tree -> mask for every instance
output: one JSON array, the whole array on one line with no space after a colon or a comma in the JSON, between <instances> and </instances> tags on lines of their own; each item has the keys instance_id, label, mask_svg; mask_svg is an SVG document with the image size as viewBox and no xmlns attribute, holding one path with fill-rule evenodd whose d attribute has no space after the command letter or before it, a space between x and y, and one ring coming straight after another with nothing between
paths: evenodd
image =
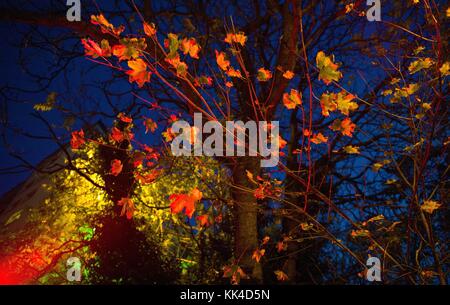
<instances>
[{"instance_id":1,"label":"tree","mask_svg":"<svg viewBox=\"0 0 450 305\"><path fill-rule=\"evenodd\" d=\"M224 11L221 2L192 2L137 3L115 4L109 12L91 14L90 22L69 23L62 18L48 19L49 15L3 10L8 18L39 26L66 27L80 36L86 57L97 64L105 79L99 87L108 105L73 108L49 95L44 105L37 105L37 110L56 109L73 119L85 120L103 115L116 119L108 140L98 143L102 151L103 171L115 163L120 170L117 176L108 176L105 182L111 200L117 204L117 212L127 214L132 193L137 179L132 160L151 154L144 145L146 138L132 133L133 122L142 120L147 130L162 125L166 144L173 136L169 127L174 120L183 119L191 120L195 112L203 113L205 120L280 121L282 125L281 143L286 143L281 161L274 170L261 169L259 157L217 158L229 172L231 201L226 201L226 207L233 210L234 259L225 266L225 275L237 282L242 280L260 283L276 278L296 282L339 281L356 282L368 255L385 256L386 281L416 283L432 281L446 282L445 248L436 249L436 243L445 245L445 217L441 205L445 200L447 166L438 165L449 157L445 149L448 142L446 109L442 105L447 93L448 62L445 57L447 46L442 38L443 6L431 1L415 4L408 1L396 2L383 9L387 15L381 22L367 22L364 0L345 5L338 1L308 2L304 1L233 3ZM176 194L182 208L174 211L192 217L186 205L196 208L209 203L207 199L198 202L188 189ZM97 140L82 135L79 128L72 132L73 149ZM65 45L45 42L44 46L67 50ZM270 254L276 258L276 263L270 266L263 259ZM146 165L137 173L148 175L154 168ZM116 94L113 88L118 84L127 88ZM261 263L265 263L269 270L264 275ZM74 51L58 55L67 59ZM9 95L15 89L6 87L4 91ZM77 168L78 174L87 176L84 170ZM52 136L57 141L60 136L53 131ZM339 276L331 275L337 267ZM37 118L47 122L40 113ZM132 101L122 101L132 95ZM163 149L157 155L167 155Z\"/></svg>"}]
</instances>

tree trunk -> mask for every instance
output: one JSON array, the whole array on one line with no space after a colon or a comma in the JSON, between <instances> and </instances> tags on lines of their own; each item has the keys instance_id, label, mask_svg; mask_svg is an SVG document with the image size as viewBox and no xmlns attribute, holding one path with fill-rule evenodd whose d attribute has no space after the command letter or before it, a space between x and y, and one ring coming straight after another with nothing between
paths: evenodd
<instances>
[{"instance_id":1,"label":"tree trunk","mask_svg":"<svg viewBox=\"0 0 450 305\"><path fill-rule=\"evenodd\" d=\"M257 201L253 193L242 189L252 189L256 187L249 181L246 173L246 169L255 176L260 174L260 159L253 157L242 157L237 161L239 162L234 169L232 177L234 186L232 192L234 204L235 230L235 258L238 264L250 278L249 283L262 283L263 275L261 264L252 259L252 254L254 250L258 248L257 208Z\"/></svg>"}]
</instances>

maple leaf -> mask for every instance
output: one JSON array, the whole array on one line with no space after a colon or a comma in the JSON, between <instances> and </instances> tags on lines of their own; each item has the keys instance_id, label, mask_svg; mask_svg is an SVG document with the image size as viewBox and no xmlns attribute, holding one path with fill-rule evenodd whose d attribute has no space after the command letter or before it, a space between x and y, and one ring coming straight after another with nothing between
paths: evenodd
<instances>
[{"instance_id":1,"label":"maple leaf","mask_svg":"<svg viewBox=\"0 0 450 305\"><path fill-rule=\"evenodd\" d=\"M111 161L111 169L110 171L113 176L117 176L122 172L123 166L122 162L120 160L116 159L115 159Z\"/></svg>"},{"instance_id":2,"label":"maple leaf","mask_svg":"<svg viewBox=\"0 0 450 305\"><path fill-rule=\"evenodd\" d=\"M265 253L265 249L257 249L253 252L252 256L252 260L253 259L258 263L259 263L262 257Z\"/></svg>"},{"instance_id":3,"label":"maple leaf","mask_svg":"<svg viewBox=\"0 0 450 305\"><path fill-rule=\"evenodd\" d=\"M336 70L340 67L339 66L333 62L334 58L333 56L326 56L324 52L323 51L319 51L316 56L316 64L319 70L319 80L323 80L323 82L327 85L328 85L333 81L339 81L340 78L342 78L342 73Z\"/></svg>"},{"instance_id":4,"label":"maple leaf","mask_svg":"<svg viewBox=\"0 0 450 305\"><path fill-rule=\"evenodd\" d=\"M293 109L299 105L303 104L302 103L302 94L297 91L298 90L292 89L291 89L290 93L284 93L283 96L283 102L284 106L288 109Z\"/></svg>"},{"instance_id":5,"label":"maple leaf","mask_svg":"<svg viewBox=\"0 0 450 305\"><path fill-rule=\"evenodd\" d=\"M336 119L332 124L330 127L333 131L340 131L343 135L347 136L352 137L352 133L353 133L356 126L351 120L350 118L345 118L344 120Z\"/></svg>"},{"instance_id":6,"label":"maple leaf","mask_svg":"<svg viewBox=\"0 0 450 305\"><path fill-rule=\"evenodd\" d=\"M145 22L143 24L144 33L148 36L151 37L155 35L156 35L156 27L154 23L151 23L149 24Z\"/></svg>"},{"instance_id":7,"label":"maple leaf","mask_svg":"<svg viewBox=\"0 0 450 305\"><path fill-rule=\"evenodd\" d=\"M203 227L208 226L210 225L209 218L209 216L207 215L201 215L197 217L197 220L200 225L201 226Z\"/></svg>"},{"instance_id":8,"label":"maple leaf","mask_svg":"<svg viewBox=\"0 0 450 305\"><path fill-rule=\"evenodd\" d=\"M277 252L279 252L286 251L287 249L287 244L283 241L279 241L277 244L276 249L277 247Z\"/></svg>"},{"instance_id":9,"label":"maple leaf","mask_svg":"<svg viewBox=\"0 0 450 305\"><path fill-rule=\"evenodd\" d=\"M124 26L120 26L116 28L105 18L103 14L99 14L101 15L91 15L91 19L90 20L92 24L100 26L103 33L105 33L109 32L115 35L119 35L125 30Z\"/></svg>"},{"instance_id":10,"label":"maple leaf","mask_svg":"<svg viewBox=\"0 0 450 305\"><path fill-rule=\"evenodd\" d=\"M169 52L167 56L170 59L175 57L178 56L179 42L178 35L172 33L168 33L168 38L164 40L164 46L169 49Z\"/></svg>"},{"instance_id":11,"label":"maple leaf","mask_svg":"<svg viewBox=\"0 0 450 305\"><path fill-rule=\"evenodd\" d=\"M81 41L85 49L85 54L86 56L90 56L94 58L103 57L107 57L111 56L111 48L108 41L104 39L101 42L101 46L100 46L94 41L90 39L82 39Z\"/></svg>"},{"instance_id":12,"label":"maple leaf","mask_svg":"<svg viewBox=\"0 0 450 305\"><path fill-rule=\"evenodd\" d=\"M242 76L240 70L235 70L234 68L230 67L226 73L227 75L231 77L235 77L242 78Z\"/></svg>"},{"instance_id":13,"label":"maple leaf","mask_svg":"<svg viewBox=\"0 0 450 305\"><path fill-rule=\"evenodd\" d=\"M139 87L143 87L144 83L150 81L151 72L147 70L147 65L142 59L138 58L139 59L135 60L128 61L128 65L132 70L126 71L129 76L129 81L131 82L135 81L138 85Z\"/></svg>"},{"instance_id":14,"label":"maple leaf","mask_svg":"<svg viewBox=\"0 0 450 305\"><path fill-rule=\"evenodd\" d=\"M213 82L212 78L208 76L200 76L195 78L195 85L198 86L204 86L202 85L212 86Z\"/></svg>"},{"instance_id":15,"label":"maple leaf","mask_svg":"<svg viewBox=\"0 0 450 305\"><path fill-rule=\"evenodd\" d=\"M247 279L248 277L245 273L240 266L236 265L231 265L233 266L224 266L223 269L224 274L223 277L226 278L231 278L231 283L234 285L239 284L241 278L242 279Z\"/></svg>"},{"instance_id":16,"label":"maple leaf","mask_svg":"<svg viewBox=\"0 0 450 305\"><path fill-rule=\"evenodd\" d=\"M140 151L135 151L132 156L131 161L133 165L135 168L141 165L146 157L146 154L144 152Z\"/></svg>"},{"instance_id":17,"label":"maple leaf","mask_svg":"<svg viewBox=\"0 0 450 305\"><path fill-rule=\"evenodd\" d=\"M328 140L328 138L323 135L323 134L319 132L318 134L313 135L312 139L311 137L311 142L315 144L317 144L326 143Z\"/></svg>"},{"instance_id":18,"label":"maple leaf","mask_svg":"<svg viewBox=\"0 0 450 305\"><path fill-rule=\"evenodd\" d=\"M306 222L304 222L300 224L301 229L304 231L308 231L312 229L313 228L313 224L310 224Z\"/></svg>"},{"instance_id":19,"label":"maple leaf","mask_svg":"<svg viewBox=\"0 0 450 305\"><path fill-rule=\"evenodd\" d=\"M171 202L170 206L171 212L175 214L179 213L184 210L186 215L190 218L192 218L192 216L195 211L195 202L201 200L203 194L195 187L189 194L174 194L170 195L169 199Z\"/></svg>"},{"instance_id":20,"label":"maple leaf","mask_svg":"<svg viewBox=\"0 0 450 305\"><path fill-rule=\"evenodd\" d=\"M336 94L334 93L323 93L320 100L320 103L322 111L322 115L326 117L328 117L329 116L329 112L335 111L337 109L336 98Z\"/></svg>"},{"instance_id":21,"label":"maple leaf","mask_svg":"<svg viewBox=\"0 0 450 305\"><path fill-rule=\"evenodd\" d=\"M293 78L295 75L292 71L288 70L287 71L283 73L283 77L289 80Z\"/></svg>"},{"instance_id":22,"label":"maple leaf","mask_svg":"<svg viewBox=\"0 0 450 305\"><path fill-rule=\"evenodd\" d=\"M360 229L358 230L352 230L351 235L351 237L355 238L358 237L368 237L370 236L370 232L368 230L364 229Z\"/></svg>"},{"instance_id":23,"label":"maple leaf","mask_svg":"<svg viewBox=\"0 0 450 305\"><path fill-rule=\"evenodd\" d=\"M262 245L266 245L270 240L270 237L269 236L265 236L262 241Z\"/></svg>"},{"instance_id":24,"label":"maple leaf","mask_svg":"<svg viewBox=\"0 0 450 305\"><path fill-rule=\"evenodd\" d=\"M420 205L421 210L425 211L427 213L431 214L442 205L437 202L438 201L430 200L425 200L421 206Z\"/></svg>"},{"instance_id":25,"label":"maple leaf","mask_svg":"<svg viewBox=\"0 0 450 305\"><path fill-rule=\"evenodd\" d=\"M247 36L242 32L240 32L236 34L232 33L227 33L227 35L224 41L229 44L231 44L236 43L242 45L240 46L244 46L247 40Z\"/></svg>"},{"instance_id":26,"label":"maple leaf","mask_svg":"<svg viewBox=\"0 0 450 305\"><path fill-rule=\"evenodd\" d=\"M355 146L349 145L348 145L343 148L343 150L348 154L358 154L360 153L359 149L360 148Z\"/></svg>"},{"instance_id":27,"label":"maple leaf","mask_svg":"<svg viewBox=\"0 0 450 305\"><path fill-rule=\"evenodd\" d=\"M128 117L124 114L123 113L119 113L118 118L123 122L128 124L132 122L132 118Z\"/></svg>"},{"instance_id":28,"label":"maple leaf","mask_svg":"<svg viewBox=\"0 0 450 305\"><path fill-rule=\"evenodd\" d=\"M413 74L418 72L423 69L427 69L430 68L433 63L434 62L430 59L432 58L421 58L413 62L408 66L408 70L410 74Z\"/></svg>"},{"instance_id":29,"label":"maple leaf","mask_svg":"<svg viewBox=\"0 0 450 305\"><path fill-rule=\"evenodd\" d=\"M114 127L112 128L111 137L114 141L118 143L122 142L125 138L124 135L121 130L120 130L116 127Z\"/></svg>"},{"instance_id":30,"label":"maple leaf","mask_svg":"<svg viewBox=\"0 0 450 305\"><path fill-rule=\"evenodd\" d=\"M201 49L201 48L197 43L195 38L183 38L181 42L180 48L184 55L189 54L191 58L198 59L198 54Z\"/></svg>"},{"instance_id":31,"label":"maple leaf","mask_svg":"<svg viewBox=\"0 0 450 305\"><path fill-rule=\"evenodd\" d=\"M85 132L81 129L80 131L75 131L71 133L71 140L70 142L71 148L75 150L80 148L85 142L84 133Z\"/></svg>"},{"instance_id":32,"label":"maple leaf","mask_svg":"<svg viewBox=\"0 0 450 305\"><path fill-rule=\"evenodd\" d=\"M439 70L443 76L445 76L450 75L450 62L446 61L448 62L443 63L441 67L440 66Z\"/></svg>"},{"instance_id":33,"label":"maple leaf","mask_svg":"<svg viewBox=\"0 0 450 305\"><path fill-rule=\"evenodd\" d=\"M168 142L172 141L175 137L176 136L173 132L171 127L167 128L165 132L162 133L163 137L164 137L166 142Z\"/></svg>"},{"instance_id":34,"label":"maple leaf","mask_svg":"<svg viewBox=\"0 0 450 305\"><path fill-rule=\"evenodd\" d=\"M135 174L135 178L143 185L151 183L161 174L161 171L155 169L144 175L137 173Z\"/></svg>"},{"instance_id":35,"label":"maple leaf","mask_svg":"<svg viewBox=\"0 0 450 305\"><path fill-rule=\"evenodd\" d=\"M148 133L149 129L152 133L157 129L157 123L155 122L150 118L146 118L143 122L143 123L145 127L146 128L145 133Z\"/></svg>"},{"instance_id":36,"label":"maple leaf","mask_svg":"<svg viewBox=\"0 0 450 305\"><path fill-rule=\"evenodd\" d=\"M230 61L226 59L226 54L223 52L218 52L216 49L215 51L216 57L216 61L218 65L222 70L226 71L230 65Z\"/></svg>"},{"instance_id":37,"label":"maple leaf","mask_svg":"<svg viewBox=\"0 0 450 305\"><path fill-rule=\"evenodd\" d=\"M120 44L113 46L112 51L113 55L117 56L121 62L123 60L137 59L147 47L147 45L144 38L124 38L120 40Z\"/></svg>"},{"instance_id":38,"label":"maple leaf","mask_svg":"<svg viewBox=\"0 0 450 305\"><path fill-rule=\"evenodd\" d=\"M254 197L257 199L264 199L266 197L264 193L264 187L265 186L261 185L259 187L254 190Z\"/></svg>"},{"instance_id":39,"label":"maple leaf","mask_svg":"<svg viewBox=\"0 0 450 305\"><path fill-rule=\"evenodd\" d=\"M357 109L358 108L358 104L352 101L355 97L354 95L345 93L343 90L336 95L336 100L337 108L341 113L345 115L349 115L349 111L353 111Z\"/></svg>"},{"instance_id":40,"label":"maple leaf","mask_svg":"<svg viewBox=\"0 0 450 305\"><path fill-rule=\"evenodd\" d=\"M287 275L282 271L281 270L278 270L274 271L274 272L277 278L277 280L281 281L285 281L289 279Z\"/></svg>"},{"instance_id":41,"label":"maple leaf","mask_svg":"<svg viewBox=\"0 0 450 305\"><path fill-rule=\"evenodd\" d=\"M259 68L257 72L257 79L260 81L267 81L272 78L272 72L264 68Z\"/></svg>"},{"instance_id":42,"label":"maple leaf","mask_svg":"<svg viewBox=\"0 0 450 305\"><path fill-rule=\"evenodd\" d=\"M118 203L119 206L122 206L122 208L120 216L126 215L127 219L131 219L135 210L135 206L133 200L127 197L123 197Z\"/></svg>"}]
</instances>

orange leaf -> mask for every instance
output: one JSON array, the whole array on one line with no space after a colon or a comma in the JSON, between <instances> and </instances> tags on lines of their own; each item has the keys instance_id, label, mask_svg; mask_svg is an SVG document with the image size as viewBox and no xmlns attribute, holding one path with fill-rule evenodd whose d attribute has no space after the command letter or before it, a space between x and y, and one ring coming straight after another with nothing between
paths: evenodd
<instances>
[{"instance_id":1,"label":"orange leaf","mask_svg":"<svg viewBox=\"0 0 450 305\"><path fill-rule=\"evenodd\" d=\"M218 52L216 49L215 51L216 57L216 61L218 65L222 70L226 71L230 65L230 61L226 59L226 56L224 52Z\"/></svg>"},{"instance_id":2,"label":"orange leaf","mask_svg":"<svg viewBox=\"0 0 450 305\"><path fill-rule=\"evenodd\" d=\"M173 213L179 213L184 210L185 210L185 214L190 218L192 218L192 216L195 211L195 202L200 200L202 197L202 193L196 188L195 188L189 193L191 194L173 194L168 198L171 202L170 206L172 214Z\"/></svg>"},{"instance_id":3,"label":"orange leaf","mask_svg":"<svg viewBox=\"0 0 450 305\"><path fill-rule=\"evenodd\" d=\"M328 138L323 135L323 134L319 132L319 133L314 135L311 139L311 142L315 144L317 144L326 143L328 139Z\"/></svg>"},{"instance_id":4,"label":"orange leaf","mask_svg":"<svg viewBox=\"0 0 450 305\"><path fill-rule=\"evenodd\" d=\"M288 280L288 276L282 271L281 270L278 270L274 271L274 272L277 277L277 280L281 281L285 281Z\"/></svg>"},{"instance_id":5,"label":"orange leaf","mask_svg":"<svg viewBox=\"0 0 450 305\"><path fill-rule=\"evenodd\" d=\"M180 48L184 55L185 54L189 54L192 58L196 59L200 58L198 56L198 54L201 49L201 48L197 43L195 39L195 38L185 38L181 41L181 45Z\"/></svg>"},{"instance_id":6,"label":"orange leaf","mask_svg":"<svg viewBox=\"0 0 450 305\"><path fill-rule=\"evenodd\" d=\"M292 72L293 71L287 70L288 71L284 72L283 77L290 80L291 79L296 75Z\"/></svg>"},{"instance_id":7,"label":"orange leaf","mask_svg":"<svg viewBox=\"0 0 450 305\"><path fill-rule=\"evenodd\" d=\"M210 222L209 224L209 219L208 215L202 215L197 217L197 220L202 227L209 226Z\"/></svg>"},{"instance_id":8,"label":"orange leaf","mask_svg":"<svg viewBox=\"0 0 450 305\"><path fill-rule=\"evenodd\" d=\"M288 109L293 109L302 104L302 99L301 101L302 95L297 90L293 89L291 89L290 93L284 93L283 96L283 102L284 106Z\"/></svg>"},{"instance_id":9,"label":"orange leaf","mask_svg":"<svg viewBox=\"0 0 450 305\"><path fill-rule=\"evenodd\" d=\"M144 83L149 81L150 80L151 72L147 71L147 65L142 59L138 58L137 60L132 60L128 61L128 65L132 70L126 71L129 76L129 81L131 82L136 81L139 87L143 87Z\"/></svg>"},{"instance_id":10,"label":"orange leaf","mask_svg":"<svg viewBox=\"0 0 450 305\"><path fill-rule=\"evenodd\" d=\"M152 133L157 129L157 124L150 118L146 118L143 123L146 129L145 133L148 133L149 129Z\"/></svg>"},{"instance_id":11,"label":"orange leaf","mask_svg":"<svg viewBox=\"0 0 450 305\"><path fill-rule=\"evenodd\" d=\"M230 33L228 33L224 41L229 44L237 43L241 45L242 46L244 46L247 40L247 39L246 35L242 32L240 32L236 34Z\"/></svg>"},{"instance_id":12,"label":"orange leaf","mask_svg":"<svg viewBox=\"0 0 450 305\"><path fill-rule=\"evenodd\" d=\"M344 135L351 137L352 137L352 133L353 133L356 126L351 120L350 118L345 118L344 120L336 119L329 128L333 130L334 131L339 131Z\"/></svg>"},{"instance_id":13,"label":"orange leaf","mask_svg":"<svg viewBox=\"0 0 450 305\"><path fill-rule=\"evenodd\" d=\"M257 249L253 252L252 259L253 259L257 262L259 263L262 257L265 253L265 249Z\"/></svg>"},{"instance_id":14,"label":"orange leaf","mask_svg":"<svg viewBox=\"0 0 450 305\"><path fill-rule=\"evenodd\" d=\"M264 68L260 68L257 72L257 79L260 81L267 81L271 78L272 78L272 72Z\"/></svg>"},{"instance_id":15,"label":"orange leaf","mask_svg":"<svg viewBox=\"0 0 450 305\"><path fill-rule=\"evenodd\" d=\"M143 24L143 28L146 35L150 37L156 35L156 28L154 23L151 23L149 24L145 22Z\"/></svg>"}]
</instances>

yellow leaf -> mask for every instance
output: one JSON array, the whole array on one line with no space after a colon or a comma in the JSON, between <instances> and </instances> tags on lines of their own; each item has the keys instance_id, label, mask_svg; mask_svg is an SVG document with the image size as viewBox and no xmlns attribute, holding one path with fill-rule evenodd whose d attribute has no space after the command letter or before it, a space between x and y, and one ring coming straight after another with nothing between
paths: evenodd
<instances>
[{"instance_id":1,"label":"yellow leaf","mask_svg":"<svg viewBox=\"0 0 450 305\"><path fill-rule=\"evenodd\" d=\"M290 80L291 79L293 78L295 74L291 71L289 70L287 70L287 71L283 73L283 77Z\"/></svg>"},{"instance_id":2,"label":"yellow leaf","mask_svg":"<svg viewBox=\"0 0 450 305\"><path fill-rule=\"evenodd\" d=\"M333 56L326 56L324 52L323 51L319 51L316 56L316 64L319 70L319 80L323 80L326 85L330 84L333 81L339 81L340 78L342 78L342 73L337 70L339 66L333 62L334 58Z\"/></svg>"},{"instance_id":3,"label":"yellow leaf","mask_svg":"<svg viewBox=\"0 0 450 305\"><path fill-rule=\"evenodd\" d=\"M442 205L437 202L438 201L430 200L425 200L421 206L420 205L421 210L422 210L430 214L431 214Z\"/></svg>"},{"instance_id":4,"label":"yellow leaf","mask_svg":"<svg viewBox=\"0 0 450 305\"><path fill-rule=\"evenodd\" d=\"M360 153L359 149L360 148L355 146L349 145L347 146L346 146L342 149L348 154L358 154Z\"/></svg>"},{"instance_id":5,"label":"yellow leaf","mask_svg":"<svg viewBox=\"0 0 450 305\"><path fill-rule=\"evenodd\" d=\"M301 101L302 95L297 90L293 89L291 89L290 93L284 93L283 96L283 102L284 106L288 109L293 109L299 105L303 104L302 103L302 99Z\"/></svg>"}]
</instances>

